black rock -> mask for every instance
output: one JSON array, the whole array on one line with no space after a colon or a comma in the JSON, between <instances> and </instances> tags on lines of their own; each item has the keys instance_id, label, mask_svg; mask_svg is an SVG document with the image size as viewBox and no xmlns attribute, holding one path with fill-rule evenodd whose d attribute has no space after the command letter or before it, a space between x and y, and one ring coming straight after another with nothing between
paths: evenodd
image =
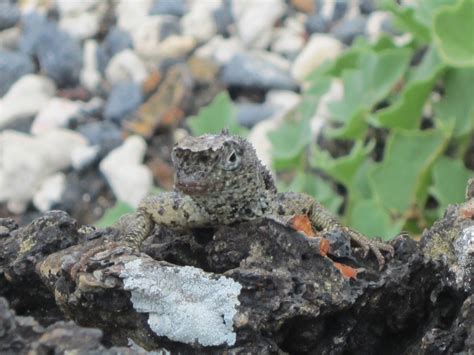
<instances>
[{"instance_id":1,"label":"black rock","mask_svg":"<svg viewBox=\"0 0 474 355\"><path fill-rule=\"evenodd\" d=\"M110 120L120 124L124 119L138 108L143 101L143 95L140 87L138 84L131 82L124 82L116 85L112 88L107 101L104 112L104 117L108 120Z\"/></svg>"},{"instance_id":2,"label":"black rock","mask_svg":"<svg viewBox=\"0 0 474 355\"><path fill-rule=\"evenodd\" d=\"M348 2L344 1L336 1L334 7L332 17L332 21L337 21L343 18L345 15L347 11L348 7Z\"/></svg>"},{"instance_id":3,"label":"black rock","mask_svg":"<svg viewBox=\"0 0 474 355\"><path fill-rule=\"evenodd\" d=\"M99 156L102 157L106 155L109 151L120 145L123 140L122 137L121 130L114 124L110 122L106 121L99 121L97 122L91 122L83 125L78 128L78 132L80 133L88 139L90 145L95 145L100 147Z\"/></svg>"},{"instance_id":4,"label":"black rock","mask_svg":"<svg viewBox=\"0 0 474 355\"><path fill-rule=\"evenodd\" d=\"M160 41L164 41L167 38L173 35L179 35L181 31L180 25L178 21L175 20L177 19L172 17L168 17L164 19L164 20L161 24L159 31L160 33Z\"/></svg>"},{"instance_id":5,"label":"black rock","mask_svg":"<svg viewBox=\"0 0 474 355\"><path fill-rule=\"evenodd\" d=\"M308 16L305 22L305 26L306 32L310 34L315 33L324 33L328 31L328 24L326 20L319 14Z\"/></svg>"},{"instance_id":6,"label":"black rock","mask_svg":"<svg viewBox=\"0 0 474 355\"><path fill-rule=\"evenodd\" d=\"M36 51L41 70L43 71L56 82L59 87L73 86L78 83L79 76L82 65L82 51L78 42L71 36L67 33L61 30L55 24L48 24L43 30L39 36Z\"/></svg>"},{"instance_id":7,"label":"black rock","mask_svg":"<svg viewBox=\"0 0 474 355\"><path fill-rule=\"evenodd\" d=\"M14 26L20 18L20 12L18 6L14 3L13 3L8 0L4 0L0 2L0 31Z\"/></svg>"},{"instance_id":8,"label":"black rock","mask_svg":"<svg viewBox=\"0 0 474 355\"><path fill-rule=\"evenodd\" d=\"M237 104L237 121L242 125L250 128L259 122L264 120L270 117L275 113L276 109L274 106L267 104L247 103L242 104Z\"/></svg>"},{"instance_id":9,"label":"black rock","mask_svg":"<svg viewBox=\"0 0 474 355\"><path fill-rule=\"evenodd\" d=\"M115 26L108 31L107 36L106 36L102 45L105 52L109 57L112 57L123 50L130 48L133 48L133 42L130 34L126 31Z\"/></svg>"},{"instance_id":10,"label":"black rock","mask_svg":"<svg viewBox=\"0 0 474 355\"><path fill-rule=\"evenodd\" d=\"M376 8L375 1L373 0L359 0L359 8L361 13L364 14L369 14L375 10Z\"/></svg>"},{"instance_id":11,"label":"black rock","mask_svg":"<svg viewBox=\"0 0 474 355\"><path fill-rule=\"evenodd\" d=\"M186 11L186 4L184 0L155 0L150 9L149 12L150 15L171 15L179 17L183 16Z\"/></svg>"},{"instance_id":12,"label":"black rock","mask_svg":"<svg viewBox=\"0 0 474 355\"><path fill-rule=\"evenodd\" d=\"M81 327L70 321L58 321L46 327L39 321L45 321L49 323L57 318L50 317L40 318L36 319L30 316L17 316L4 297L0 297L0 326L1 331L0 353L5 354L24 354L49 352L59 354L69 353L84 354L99 354L110 355L117 354L130 355L138 353L126 347L108 349L103 343L103 332L99 329ZM59 316L58 319L64 319L64 317ZM46 309L42 311L45 313Z\"/></svg>"},{"instance_id":13,"label":"black rock","mask_svg":"<svg viewBox=\"0 0 474 355\"><path fill-rule=\"evenodd\" d=\"M8 51L0 50L0 97L4 95L13 84L21 77L26 74L34 72L35 68L33 63L30 58L26 55L19 52L12 52ZM1 6L0 9L1 12Z\"/></svg>"},{"instance_id":14,"label":"black rock","mask_svg":"<svg viewBox=\"0 0 474 355\"><path fill-rule=\"evenodd\" d=\"M390 17L386 17L382 22L380 30L394 36L398 36L402 34L402 32L394 26L393 21L394 20Z\"/></svg>"},{"instance_id":15,"label":"black rock","mask_svg":"<svg viewBox=\"0 0 474 355\"><path fill-rule=\"evenodd\" d=\"M364 35L366 26L367 19L364 17L357 17L350 19L346 19L337 24L331 31L334 36L342 42L348 45L352 43L356 36Z\"/></svg>"},{"instance_id":16,"label":"black rock","mask_svg":"<svg viewBox=\"0 0 474 355\"><path fill-rule=\"evenodd\" d=\"M133 40L128 32L115 26L110 28L102 44L97 47L96 54L98 68L101 74L105 74L106 68L111 58L118 53L126 49L133 48Z\"/></svg>"},{"instance_id":17,"label":"black rock","mask_svg":"<svg viewBox=\"0 0 474 355\"><path fill-rule=\"evenodd\" d=\"M239 53L234 56L224 67L221 73L220 78L223 83L228 86L245 87L249 87L261 89L279 89L294 90L298 87L287 71L278 66L270 60L261 55L256 55L248 53Z\"/></svg>"},{"instance_id":18,"label":"black rock","mask_svg":"<svg viewBox=\"0 0 474 355\"><path fill-rule=\"evenodd\" d=\"M217 27L218 33L225 35L229 35L229 29L230 25L234 22L234 19L231 7L231 3L227 0L222 3L220 7L213 11L213 15L214 21Z\"/></svg>"},{"instance_id":19,"label":"black rock","mask_svg":"<svg viewBox=\"0 0 474 355\"><path fill-rule=\"evenodd\" d=\"M22 33L21 37L19 41L19 49L24 53L33 56L35 55L35 53L38 41L40 35L48 23L46 17L42 15L35 12L30 12L22 16L21 23Z\"/></svg>"},{"instance_id":20,"label":"black rock","mask_svg":"<svg viewBox=\"0 0 474 355\"><path fill-rule=\"evenodd\" d=\"M82 51L78 42L70 35L66 32L59 29L55 23L48 22L44 16L35 13L31 13L23 17L22 21L23 27L23 33L20 42L20 47L21 51L37 58L40 66L41 71L53 79L59 87L73 86L77 84L82 65Z\"/></svg>"}]
</instances>

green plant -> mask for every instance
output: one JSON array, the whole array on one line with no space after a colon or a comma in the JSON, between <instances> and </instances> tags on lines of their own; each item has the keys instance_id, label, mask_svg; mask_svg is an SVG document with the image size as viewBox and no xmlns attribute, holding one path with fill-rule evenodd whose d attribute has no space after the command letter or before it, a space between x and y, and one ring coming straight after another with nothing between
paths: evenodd
<instances>
[{"instance_id":1,"label":"green plant","mask_svg":"<svg viewBox=\"0 0 474 355\"><path fill-rule=\"evenodd\" d=\"M300 106L290 114L279 128L269 133L272 148L273 167L277 173L279 189L308 193L314 196L331 211L342 213L343 222L370 236L379 236L387 240L403 229L418 233L442 214L448 204L463 201L466 181L474 172L465 167L463 162L474 128L474 36L472 30L474 19L474 0L439 0L414 2L411 7L401 7L393 0L384 1L383 7L392 13L398 27L413 37L408 43L398 47L390 37L384 37L372 44L360 38L333 62L326 62L306 78ZM235 134L246 135L248 130L238 125L234 106L227 93L223 92L215 97L212 103L187 121L193 134L218 133L225 127ZM329 115L318 145L311 133L311 123L322 97L329 91L333 80L340 80L344 89L344 98L328 104ZM120 202L115 210L127 210ZM345 191L344 199L337 191Z\"/></svg>"},{"instance_id":2,"label":"green plant","mask_svg":"<svg viewBox=\"0 0 474 355\"><path fill-rule=\"evenodd\" d=\"M270 136L273 146L274 167L278 171L294 170L294 182L305 176L305 182L300 189L312 194L319 183L313 173L316 168L346 190L346 197L343 216L346 223L364 233L389 239L402 229L418 232L443 212L448 203L461 202L467 178L474 173L465 168L462 160L474 128L474 35L472 31L474 20L474 0L415 2L413 7L401 7L393 1L387 1L384 5L393 15L399 27L412 34L412 41L399 47L390 38L386 37L371 45L361 38L332 63L326 63L306 78L302 107L313 107L313 110L301 110ZM350 152L336 151L337 157L313 142L308 127L319 101L329 88L329 83L335 79L341 81L344 88L344 99L329 103L328 127L322 134L325 140L332 140L335 145L348 142L354 144ZM326 197L321 203L334 209L334 199ZM413 57L422 55L421 62L410 66ZM373 136L387 136L375 146ZM433 113L423 119L423 111L430 108ZM437 210L428 209L429 202L436 202Z\"/></svg>"}]
</instances>

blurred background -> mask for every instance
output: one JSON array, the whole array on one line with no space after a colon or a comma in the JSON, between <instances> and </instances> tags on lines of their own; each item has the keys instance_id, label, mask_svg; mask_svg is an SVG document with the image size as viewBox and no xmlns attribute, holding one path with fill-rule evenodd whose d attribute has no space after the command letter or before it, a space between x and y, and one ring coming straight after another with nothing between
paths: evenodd
<instances>
[{"instance_id":1,"label":"blurred background","mask_svg":"<svg viewBox=\"0 0 474 355\"><path fill-rule=\"evenodd\" d=\"M133 210L146 194L172 189L174 176L169 154L175 142L188 134L218 133L223 127L248 138L255 146L260 158L272 170L280 189L310 193L351 226L367 234L389 239L403 229L416 236L441 215L449 204L463 201L467 179L474 176L474 0L401 1L331 0L0 0L0 217L11 217L23 225L49 209L64 209L81 223L108 226L123 213Z\"/></svg>"}]
</instances>

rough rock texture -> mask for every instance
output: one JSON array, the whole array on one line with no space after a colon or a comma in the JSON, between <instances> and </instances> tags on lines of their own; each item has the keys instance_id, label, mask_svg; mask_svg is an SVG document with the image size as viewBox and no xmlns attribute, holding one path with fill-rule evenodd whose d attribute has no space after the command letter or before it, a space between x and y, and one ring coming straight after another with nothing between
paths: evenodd
<instances>
[{"instance_id":1,"label":"rough rock texture","mask_svg":"<svg viewBox=\"0 0 474 355\"><path fill-rule=\"evenodd\" d=\"M0 296L6 297L19 315L34 315L43 326L67 318L81 326L101 328L106 346L127 346L128 340L148 350L166 349L174 353L213 353L227 350L229 354L246 353L337 354L341 353L372 354L434 354L469 353L474 344L474 299L472 293L472 259L473 198L466 203L449 207L445 217L425 232L420 243L401 236L394 240L395 255L379 273L375 259L364 260L357 249L351 254L341 253L341 234L327 236L332 246L327 257L322 255L314 240L274 220L264 219L208 230L197 230L187 235L176 235L165 229L156 229L153 238L148 238L142 254L121 243L116 232L108 229L95 231L90 228L78 228L76 222L61 211L51 212L20 229L10 220L0 219ZM54 323L44 333L61 326L92 340L92 350L100 346L100 332L79 328L71 323ZM356 278L340 273L341 264L352 267L357 274ZM31 336L24 346L34 347L38 340ZM11 341L0 335L0 349ZM66 336L63 340L73 346L76 342ZM11 323L14 316L0 312ZM223 324L214 325L220 314ZM186 317L196 317L186 323Z\"/></svg>"},{"instance_id":2,"label":"rough rock texture","mask_svg":"<svg viewBox=\"0 0 474 355\"><path fill-rule=\"evenodd\" d=\"M86 328L80 327L72 322L59 321L45 328L41 325L32 317L16 316L13 310L9 308L8 302L4 298L0 297L0 353L5 354L63 354L67 353L86 354L105 354L109 355L118 354L135 354L136 352L127 348L117 348L115 347L108 349L101 343L102 337L102 331L98 329Z\"/></svg>"}]
</instances>

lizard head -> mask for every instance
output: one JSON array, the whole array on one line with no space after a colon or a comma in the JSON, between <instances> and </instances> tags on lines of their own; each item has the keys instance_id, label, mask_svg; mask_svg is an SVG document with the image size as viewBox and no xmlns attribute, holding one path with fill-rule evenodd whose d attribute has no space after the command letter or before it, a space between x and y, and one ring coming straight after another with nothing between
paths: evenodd
<instances>
[{"instance_id":1,"label":"lizard head","mask_svg":"<svg viewBox=\"0 0 474 355\"><path fill-rule=\"evenodd\" d=\"M218 135L208 134L196 137L187 136L173 148L172 158L176 173L175 178L175 189L192 197L205 196L222 196L232 200L232 195L241 198L247 192L254 195L260 191L265 190L269 175L257 157L254 149L248 141L240 137L224 132ZM267 176L261 172L266 172Z\"/></svg>"}]
</instances>

